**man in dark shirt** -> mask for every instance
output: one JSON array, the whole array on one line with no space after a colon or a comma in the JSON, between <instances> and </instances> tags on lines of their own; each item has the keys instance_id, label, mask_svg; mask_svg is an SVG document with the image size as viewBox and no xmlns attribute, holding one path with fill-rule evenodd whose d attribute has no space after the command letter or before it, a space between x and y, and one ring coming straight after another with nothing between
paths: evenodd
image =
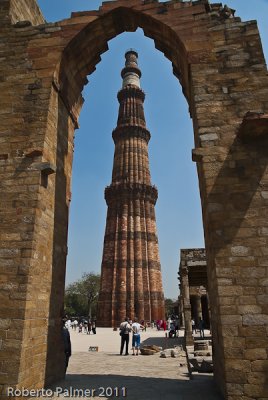
<instances>
[{"instance_id":1,"label":"man in dark shirt","mask_svg":"<svg viewBox=\"0 0 268 400\"><path fill-rule=\"evenodd\" d=\"M64 347L65 359L65 374L68 366L69 360L69 359L71 355L71 345L70 334L68 329L65 324L67 319L63 318L62 323L62 335Z\"/></svg>"},{"instance_id":2,"label":"man in dark shirt","mask_svg":"<svg viewBox=\"0 0 268 400\"><path fill-rule=\"evenodd\" d=\"M125 355L128 355L129 336L130 330L131 332L131 327L129 323L129 319L126 317L124 322L121 323L119 328L120 332L121 340L120 355L122 355L124 347L125 344Z\"/></svg>"}]
</instances>

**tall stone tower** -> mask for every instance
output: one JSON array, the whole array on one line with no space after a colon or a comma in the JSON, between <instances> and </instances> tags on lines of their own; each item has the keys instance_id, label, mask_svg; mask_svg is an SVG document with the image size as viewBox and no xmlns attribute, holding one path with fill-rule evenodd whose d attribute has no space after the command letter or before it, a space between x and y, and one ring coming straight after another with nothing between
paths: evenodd
<instances>
[{"instance_id":1,"label":"tall stone tower","mask_svg":"<svg viewBox=\"0 0 268 400\"><path fill-rule=\"evenodd\" d=\"M117 126L113 132L113 138L115 145L114 161L111 185L105 189L105 199L108 206L101 275L101 287L98 306L98 326L117 326L127 315L132 319L136 316L140 320L150 321L164 318L164 300L155 216L155 205L158 195L156 187L151 185L148 155L148 143L150 139L150 133L146 128L143 105L145 95L140 86L141 73L137 63L138 53L132 49L125 53L126 62L121 74L123 81L122 88L117 95L120 105Z\"/></svg>"}]
</instances>

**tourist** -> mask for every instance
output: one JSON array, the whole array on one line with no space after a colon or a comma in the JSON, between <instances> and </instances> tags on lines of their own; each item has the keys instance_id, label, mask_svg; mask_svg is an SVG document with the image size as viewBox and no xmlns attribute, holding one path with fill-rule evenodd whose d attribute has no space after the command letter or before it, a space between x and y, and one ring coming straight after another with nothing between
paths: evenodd
<instances>
[{"instance_id":1,"label":"tourist","mask_svg":"<svg viewBox=\"0 0 268 400\"><path fill-rule=\"evenodd\" d=\"M125 345L125 355L128 355L129 335L129 334L131 331L131 327L129 323L129 319L126 317L124 321L120 325L120 332L121 340L120 355L124 354L123 353L124 347Z\"/></svg>"},{"instance_id":2,"label":"tourist","mask_svg":"<svg viewBox=\"0 0 268 400\"><path fill-rule=\"evenodd\" d=\"M96 321L97 320L93 319L92 324L92 333L95 334L96 334Z\"/></svg>"},{"instance_id":3,"label":"tourist","mask_svg":"<svg viewBox=\"0 0 268 400\"><path fill-rule=\"evenodd\" d=\"M92 324L90 319L89 318L87 330L87 334L90 334L91 332Z\"/></svg>"},{"instance_id":4,"label":"tourist","mask_svg":"<svg viewBox=\"0 0 268 400\"><path fill-rule=\"evenodd\" d=\"M83 322L84 329L84 333L86 333L87 335L88 331L88 322L89 321L85 320Z\"/></svg>"},{"instance_id":5,"label":"tourist","mask_svg":"<svg viewBox=\"0 0 268 400\"><path fill-rule=\"evenodd\" d=\"M177 335L179 336L178 332L179 334L180 322L179 316L176 315L175 318L175 325L176 337Z\"/></svg>"},{"instance_id":6,"label":"tourist","mask_svg":"<svg viewBox=\"0 0 268 400\"><path fill-rule=\"evenodd\" d=\"M76 318L73 323L74 329L76 331L78 324L78 322Z\"/></svg>"},{"instance_id":7,"label":"tourist","mask_svg":"<svg viewBox=\"0 0 268 400\"><path fill-rule=\"evenodd\" d=\"M167 325L166 320L163 320L162 326L164 331L166 331L167 327Z\"/></svg>"},{"instance_id":8,"label":"tourist","mask_svg":"<svg viewBox=\"0 0 268 400\"><path fill-rule=\"evenodd\" d=\"M62 320L62 337L64 346L65 360L65 374L68 366L69 360L69 359L71 355L71 347L70 334L68 329L66 325L67 320L64 318Z\"/></svg>"},{"instance_id":9,"label":"tourist","mask_svg":"<svg viewBox=\"0 0 268 400\"><path fill-rule=\"evenodd\" d=\"M175 322L172 320L170 324L169 337L170 338L174 338L176 337Z\"/></svg>"},{"instance_id":10,"label":"tourist","mask_svg":"<svg viewBox=\"0 0 268 400\"><path fill-rule=\"evenodd\" d=\"M144 325L144 330L146 333L147 324L143 319L140 323L143 327Z\"/></svg>"},{"instance_id":11,"label":"tourist","mask_svg":"<svg viewBox=\"0 0 268 400\"><path fill-rule=\"evenodd\" d=\"M66 328L69 330L70 330L71 326L71 322L70 318L66 315L64 318Z\"/></svg>"},{"instance_id":12,"label":"tourist","mask_svg":"<svg viewBox=\"0 0 268 400\"><path fill-rule=\"evenodd\" d=\"M192 330L192 334L196 333L196 327L195 320L193 319L191 320Z\"/></svg>"},{"instance_id":13,"label":"tourist","mask_svg":"<svg viewBox=\"0 0 268 400\"><path fill-rule=\"evenodd\" d=\"M204 334L204 320L202 319L200 319L199 323L200 337L200 338L203 337L203 339L205 335Z\"/></svg>"},{"instance_id":14,"label":"tourist","mask_svg":"<svg viewBox=\"0 0 268 400\"><path fill-rule=\"evenodd\" d=\"M136 321L138 321L138 320L135 316L134 321L134 323L133 323L131 328L133 333L132 340L132 345L133 357L135 354L135 349L136 351L136 356L138 356L140 347L140 331L144 329L145 329L145 327Z\"/></svg>"}]
</instances>

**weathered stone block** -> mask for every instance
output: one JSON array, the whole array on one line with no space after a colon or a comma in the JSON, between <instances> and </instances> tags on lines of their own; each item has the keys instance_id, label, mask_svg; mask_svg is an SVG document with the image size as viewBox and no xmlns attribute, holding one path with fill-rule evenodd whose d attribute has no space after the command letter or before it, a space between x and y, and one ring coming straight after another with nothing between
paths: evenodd
<instances>
[{"instance_id":1,"label":"weathered stone block","mask_svg":"<svg viewBox=\"0 0 268 400\"><path fill-rule=\"evenodd\" d=\"M258 361L253 361L252 364L252 371L254 372L258 372L258 371L262 372L266 372L267 374L268 366L268 360L256 360Z\"/></svg>"},{"instance_id":2,"label":"weathered stone block","mask_svg":"<svg viewBox=\"0 0 268 400\"><path fill-rule=\"evenodd\" d=\"M260 348L258 349L254 349L246 350L244 354L245 355L245 359L252 360L267 360L267 353L266 349L262 349Z\"/></svg>"},{"instance_id":3,"label":"weathered stone block","mask_svg":"<svg viewBox=\"0 0 268 400\"><path fill-rule=\"evenodd\" d=\"M260 385L254 384L246 384L244 388L244 393L249 396L260 398L261 397L268 396L268 389L267 385L263 385L259 384Z\"/></svg>"},{"instance_id":4,"label":"weathered stone block","mask_svg":"<svg viewBox=\"0 0 268 400\"><path fill-rule=\"evenodd\" d=\"M244 348L245 346L245 338L241 337L225 337L224 340L224 342L227 347L240 348Z\"/></svg>"},{"instance_id":5,"label":"weathered stone block","mask_svg":"<svg viewBox=\"0 0 268 400\"><path fill-rule=\"evenodd\" d=\"M240 383L228 383L227 381L226 387L228 391L228 392L231 396L235 395L236 396L243 396L244 392L244 385ZM242 400L242 398L240 399Z\"/></svg>"},{"instance_id":6,"label":"weathered stone block","mask_svg":"<svg viewBox=\"0 0 268 400\"><path fill-rule=\"evenodd\" d=\"M246 348L248 349L263 348L265 349L266 344L266 340L265 336L263 337L255 337L257 338L251 337L246 337Z\"/></svg>"},{"instance_id":7,"label":"weathered stone block","mask_svg":"<svg viewBox=\"0 0 268 400\"><path fill-rule=\"evenodd\" d=\"M244 360L226 360L227 370L229 370L229 373L234 372L240 371L243 372L248 372L251 370L251 366L250 361Z\"/></svg>"},{"instance_id":8,"label":"weathered stone block","mask_svg":"<svg viewBox=\"0 0 268 400\"><path fill-rule=\"evenodd\" d=\"M0 319L0 329L1 329L5 330L10 328L11 324L11 320L9 319Z\"/></svg>"},{"instance_id":9,"label":"weathered stone block","mask_svg":"<svg viewBox=\"0 0 268 400\"><path fill-rule=\"evenodd\" d=\"M233 371L227 371L226 374L226 379L228 383L237 383L235 384L243 383L243 384L247 383L247 374L245 371L241 371L235 370L237 371L231 370Z\"/></svg>"},{"instance_id":10,"label":"weathered stone block","mask_svg":"<svg viewBox=\"0 0 268 400\"><path fill-rule=\"evenodd\" d=\"M229 337L233 337L238 336L238 329L240 329L236 326L223 326L222 331L223 336Z\"/></svg>"},{"instance_id":11,"label":"weathered stone block","mask_svg":"<svg viewBox=\"0 0 268 400\"><path fill-rule=\"evenodd\" d=\"M243 323L244 326L249 325L267 325L268 323L268 315L260 314L245 314L247 315L243 315L242 319Z\"/></svg>"},{"instance_id":12,"label":"weathered stone block","mask_svg":"<svg viewBox=\"0 0 268 400\"><path fill-rule=\"evenodd\" d=\"M218 289L219 295L222 296L239 296L243 294L243 291L241 286L231 285L227 286L220 286Z\"/></svg>"},{"instance_id":13,"label":"weathered stone block","mask_svg":"<svg viewBox=\"0 0 268 400\"><path fill-rule=\"evenodd\" d=\"M262 310L263 309L259 306L255 305L241 305L237 307L238 312L242 315L247 314L260 314Z\"/></svg>"},{"instance_id":14,"label":"weathered stone block","mask_svg":"<svg viewBox=\"0 0 268 400\"><path fill-rule=\"evenodd\" d=\"M267 381L267 374L264 372L258 372L254 373L251 373L250 377L248 379L248 383L251 384L265 384Z\"/></svg>"},{"instance_id":15,"label":"weathered stone block","mask_svg":"<svg viewBox=\"0 0 268 400\"><path fill-rule=\"evenodd\" d=\"M244 359L244 350L242 348L236 347L227 347L225 351L225 357L227 358ZM234 382L237 382L235 379ZM229 381L232 382L232 380Z\"/></svg>"},{"instance_id":16,"label":"weathered stone block","mask_svg":"<svg viewBox=\"0 0 268 400\"><path fill-rule=\"evenodd\" d=\"M233 256L245 256L249 255L251 251L250 248L249 248L245 246L234 246L231 248L231 252Z\"/></svg>"},{"instance_id":17,"label":"weathered stone block","mask_svg":"<svg viewBox=\"0 0 268 400\"><path fill-rule=\"evenodd\" d=\"M239 332L239 333L241 336L252 337L264 337L266 334L266 330L264 326L250 326L244 327L246 326L242 326L238 328Z\"/></svg>"},{"instance_id":18,"label":"weathered stone block","mask_svg":"<svg viewBox=\"0 0 268 400\"><path fill-rule=\"evenodd\" d=\"M258 304L262 304L267 305L268 303L268 294L265 294L261 295L257 295L257 298Z\"/></svg>"},{"instance_id":19,"label":"weathered stone block","mask_svg":"<svg viewBox=\"0 0 268 400\"><path fill-rule=\"evenodd\" d=\"M240 307L234 306L221 306L220 310L220 314L223 315L231 315L236 314L239 308Z\"/></svg>"},{"instance_id":20,"label":"weathered stone block","mask_svg":"<svg viewBox=\"0 0 268 400\"><path fill-rule=\"evenodd\" d=\"M241 270L241 274L242 276L246 276L254 278L260 278L265 277L266 273L266 271L264 267L246 267Z\"/></svg>"},{"instance_id":21,"label":"weathered stone block","mask_svg":"<svg viewBox=\"0 0 268 400\"><path fill-rule=\"evenodd\" d=\"M252 296L243 295L245 296L240 296L239 299L239 303L245 305L252 305L250 304L255 305L257 302L256 297L251 295ZM246 279L246 280L248 284L248 279Z\"/></svg>"}]
</instances>

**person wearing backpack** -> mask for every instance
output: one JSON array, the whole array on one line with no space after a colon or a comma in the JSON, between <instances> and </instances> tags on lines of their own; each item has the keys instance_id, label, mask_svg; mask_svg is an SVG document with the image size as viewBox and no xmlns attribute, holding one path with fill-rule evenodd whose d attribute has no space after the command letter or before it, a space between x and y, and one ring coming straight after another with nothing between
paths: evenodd
<instances>
[{"instance_id":1,"label":"person wearing backpack","mask_svg":"<svg viewBox=\"0 0 268 400\"><path fill-rule=\"evenodd\" d=\"M131 331L131 327L129 323L129 319L126 317L124 321L120 324L120 329L119 327L121 339L120 355L124 354L123 353L124 347L125 345L125 355L128 355L129 335L129 334Z\"/></svg>"}]
</instances>

